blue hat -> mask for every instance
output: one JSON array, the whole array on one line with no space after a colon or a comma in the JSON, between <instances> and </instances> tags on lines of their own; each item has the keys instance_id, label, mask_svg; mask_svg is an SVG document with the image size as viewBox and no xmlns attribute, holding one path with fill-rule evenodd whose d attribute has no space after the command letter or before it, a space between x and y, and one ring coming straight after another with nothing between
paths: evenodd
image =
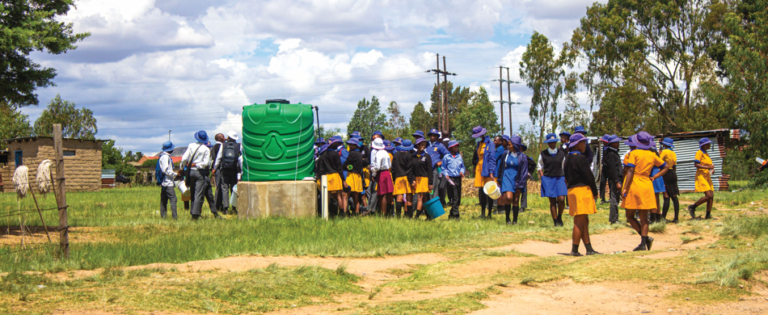
<instances>
[{"instance_id":1,"label":"blue hat","mask_svg":"<svg viewBox=\"0 0 768 315\"><path fill-rule=\"evenodd\" d=\"M317 145L321 144L325 144L326 142L324 138L320 137L321 138L316 139L315 144Z\"/></svg>"},{"instance_id":2,"label":"blue hat","mask_svg":"<svg viewBox=\"0 0 768 315\"><path fill-rule=\"evenodd\" d=\"M472 136L474 138L478 138L486 134L487 130L488 129L481 127L483 126L477 126L473 128L472 133L473 133Z\"/></svg>"},{"instance_id":3,"label":"blue hat","mask_svg":"<svg viewBox=\"0 0 768 315\"><path fill-rule=\"evenodd\" d=\"M523 152L527 151L528 147L524 144L520 144L520 148L522 152Z\"/></svg>"},{"instance_id":4,"label":"blue hat","mask_svg":"<svg viewBox=\"0 0 768 315\"><path fill-rule=\"evenodd\" d=\"M558 137L554 133L550 133L545 136L545 140L544 143L555 143L559 141Z\"/></svg>"},{"instance_id":5,"label":"blue hat","mask_svg":"<svg viewBox=\"0 0 768 315\"><path fill-rule=\"evenodd\" d=\"M417 145L424 142L427 142L425 138L422 137L417 139L416 140L414 145Z\"/></svg>"},{"instance_id":6,"label":"blue hat","mask_svg":"<svg viewBox=\"0 0 768 315\"><path fill-rule=\"evenodd\" d=\"M522 139L521 137L517 135L512 135L514 136L510 136L509 139L510 143L519 151L522 151L522 147L521 149L522 143Z\"/></svg>"},{"instance_id":7,"label":"blue hat","mask_svg":"<svg viewBox=\"0 0 768 315\"><path fill-rule=\"evenodd\" d=\"M391 145L391 141L387 140L383 140L383 142L385 146L386 148L386 146L390 146Z\"/></svg>"},{"instance_id":8,"label":"blue hat","mask_svg":"<svg viewBox=\"0 0 768 315\"><path fill-rule=\"evenodd\" d=\"M322 154L324 152L328 149L329 145L327 144L325 144L321 146L318 150L318 155Z\"/></svg>"},{"instance_id":9,"label":"blue hat","mask_svg":"<svg viewBox=\"0 0 768 315\"><path fill-rule=\"evenodd\" d=\"M584 127L582 126L577 126L574 131L574 133L581 133L586 135L587 133Z\"/></svg>"},{"instance_id":10,"label":"blue hat","mask_svg":"<svg viewBox=\"0 0 768 315\"><path fill-rule=\"evenodd\" d=\"M206 132L203 130L201 130L194 134L194 138L199 142L203 142L204 143L208 141L208 137Z\"/></svg>"},{"instance_id":11,"label":"blue hat","mask_svg":"<svg viewBox=\"0 0 768 315\"><path fill-rule=\"evenodd\" d=\"M347 144L359 146L359 142L357 138L353 137L351 138L346 142Z\"/></svg>"},{"instance_id":12,"label":"blue hat","mask_svg":"<svg viewBox=\"0 0 768 315\"><path fill-rule=\"evenodd\" d=\"M637 144L635 143L636 139L636 135L632 135L625 141L625 145L632 147L637 147Z\"/></svg>"},{"instance_id":13,"label":"blue hat","mask_svg":"<svg viewBox=\"0 0 768 315\"><path fill-rule=\"evenodd\" d=\"M609 143L609 142L612 137L611 135L607 134L606 134L600 138L600 142L601 141L605 143Z\"/></svg>"},{"instance_id":14,"label":"blue hat","mask_svg":"<svg viewBox=\"0 0 768 315\"><path fill-rule=\"evenodd\" d=\"M608 143L616 143L621 141L621 138L616 135L611 135L608 141Z\"/></svg>"},{"instance_id":15,"label":"blue hat","mask_svg":"<svg viewBox=\"0 0 768 315\"><path fill-rule=\"evenodd\" d=\"M411 140L406 139L405 141L404 139L402 145L398 146L397 149L399 151L405 151L405 152L413 150L413 146Z\"/></svg>"},{"instance_id":16,"label":"blue hat","mask_svg":"<svg viewBox=\"0 0 768 315\"><path fill-rule=\"evenodd\" d=\"M173 145L171 141L167 141L163 143L162 147L162 151L166 152L170 152L174 150L175 146Z\"/></svg>"},{"instance_id":17,"label":"blue hat","mask_svg":"<svg viewBox=\"0 0 768 315\"><path fill-rule=\"evenodd\" d=\"M671 148L674 148L673 142L674 143L673 139L672 139L668 137L662 140L662 144Z\"/></svg>"},{"instance_id":18,"label":"blue hat","mask_svg":"<svg viewBox=\"0 0 768 315\"><path fill-rule=\"evenodd\" d=\"M334 136L330 138L329 137L328 145L329 147L334 144L339 143L343 143L343 138L342 140L341 136Z\"/></svg>"},{"instance_id":19,"label":"blue hat","mask_svg":"<svg viewBox=\"0 0 768 315\"><path fill-rule=\"evenodd\" d=\"M707 144L711 144L712 143L710 139L708 138L701 138L699 142L699 146L700 148Z\"/></svg>"},{"instance_id":20,"label":"blue hat","mask_svg":"<svg viewBox=\"0 0 768 315\"><path fill-rule=\"evenodd\" d=\"M423 132L420 130L415 131L412 135L415 138L423 138L425 137Z\"/></svg>"},{"instance_id":21,"label":"blue hat","mask_svg":"<svg viewBox=\"0 0 768 315\"><path fill-rule=\"evenodd\" d=\"M395 149L396 148L392 146L391 143L390 144L386 144L385 148L383 149L386 151L390 153L394 153L393 152Z\"/></svg>"},{"instance_id":22,"label":"blue hat","mask_svg":"<svg viewBox=\"0 0 768 315\"><path fill-rule=\"evenodd\" d=\"M437 129L433 128L431 129L430 130L427 135L429 135L436 134L434 135L440 136L440 132Z\"/></svg>"},{"instance_id":23,"label":"blue hat","mask_svg":"<svg viewBox=\"0 0 768 315\"><path fill-rule=\"evenodd\" d=\"M644 131L642 131L637 134L634 142L637 144L638 149L645 150L650 150L650 149L655 147L653 140L654 137L648 133Z\"/></svg>"},{"instance_id":24,"label":"blue hat","mask_svg":"<svg viewBox=\"0 0 768 315\"><path fill-rule=\"evenodd\" d=\"M360 136L360 132L359 131L355 131L350 134L350 138L354 138L355 137Z\"/></svg>"},{"instance_id":25,"label":"blue hat","mask_svg":"<svg viewBox=\"0 0 768 315\"><path fill-rule=\"evenodd\" d=\"M374 133L373 131L372 138L377 135L382 137L383 138L384 138L382 133L380 132L382 131L375 131Z\"/></svg>"},{"instance_id":26,"label":"blue hat","mask_svg":"<svg viewBox=\"0 0 768 315\"><path fill-rule=\"evenodd\" d=\"M459 145L459 142L455 140L450 140L448 144L448 148L449 148Z\"/></svg>"},{"instance_id":27,"label":"blue hat","mask_svg":"<svg viewBox=\"0 0 768 315\"><path fill-rule=\"evenodd\" d=\"M512 141L510 137L511 136L506 135L502 135L502 139L507 141L511 143Z\"/></svg>"},{"instance_id":28,"label":"blue hat","mask_svg":"<svg viewBox=\"0 0 768 315\"><path fill-rule=\"evenodd\" d=\"M400 137L395 138L392 142L394 144L399 144L397 145L403 144L403 139Z\"/></svg>"},{"instance_id":29,"label":"blue hat","mask_svg":"<svg viewBox=\"0 0 768 315\"><path fill-rule=\"evenodd\" d=\"M575 133L570 139L569 148L572 148L579 144L578 143L582 141L586 141L587 139L584 135L580 133Z\"/></svg>"},{"instance_id":30,"label":"blue hat","mask_svg":"<svg viewBox=\"0 0 768 315\"><path fill-rule=\"evenodd\" d=\"M561 136L566 136L570 137L571 135L570 133L566 131L563 131L558 134Z\"/></svg>"}]
</instances>

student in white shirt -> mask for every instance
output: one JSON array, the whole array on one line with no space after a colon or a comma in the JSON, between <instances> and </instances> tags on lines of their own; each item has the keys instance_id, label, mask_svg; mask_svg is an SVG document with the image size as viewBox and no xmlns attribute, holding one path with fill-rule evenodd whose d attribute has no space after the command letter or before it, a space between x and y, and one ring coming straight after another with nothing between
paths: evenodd
<instances>
[{"instance_id":1,"label":"student in white shirt","mask_svg":"<svg viewBox=\"0 0 768 315\"><path fill-rule=\"evenodd\" d=\"M193 220L197 219L201 216L203 202L207 196L210 209L216 218L222 218L216 210L212 193L206 186L209 179L209 172L211 165L210 149L207 147L208 139L207 132L200 130L194 136L197 142L189 145L182 157L181 165L190 165L190 183L189 187L192 195L192 205L190 211Z\"/></svg>"},{"instance_id":2,"label":"student in white shirt","mask_svg":"<svg viewBox=\"0 0 768 315\"><path fill-rule=\"evenodd\" d=\"M163 180L161 184L161 195L160 214L162 219L166 218L168 201L170 201L173 220L177 220L177 200L173 181L176 175L173 169L173 162L169 153L174 150L174 146L170 141L166 141L162 147L162 152L158 160L159 168L161 174L157 176L162 176Z\"/></svg>"},{"instance_id":3,"label":"student in white shirt","mask_svg":"<svg viewBox=\"0 0 768 315\"><path fill-rule=\"evenodd\" d=\"M386 213L388 206L392 201L392 196L394 189L394 185L390 171L391 165L391 161L389 154L386 150L382 140L378 138L372 142L372 148L376 150L375 155L372 155L372 164L371 168L372 176L376 179L377 187L377 196L379 200L381 215L386 216Z\"/></svg>"}]
</instances>

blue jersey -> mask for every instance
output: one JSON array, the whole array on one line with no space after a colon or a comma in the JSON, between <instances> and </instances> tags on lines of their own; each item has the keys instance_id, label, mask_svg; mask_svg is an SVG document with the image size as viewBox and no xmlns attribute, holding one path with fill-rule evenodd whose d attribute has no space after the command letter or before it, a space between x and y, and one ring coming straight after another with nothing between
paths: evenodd
<instances>
[{"instance_id":1,"label":"blue jersey","mask_svg":"<svg viewBox=\"0 0 768 315\"><path fill-rule=\"evenodd\" d=\"M434 142L434 143L430 141L429 144L425 150L430 156L432 163L433 169L437 163L442 161L442 158L446 155L451 154L441 142Z\"/></svg>"}]
</instances>

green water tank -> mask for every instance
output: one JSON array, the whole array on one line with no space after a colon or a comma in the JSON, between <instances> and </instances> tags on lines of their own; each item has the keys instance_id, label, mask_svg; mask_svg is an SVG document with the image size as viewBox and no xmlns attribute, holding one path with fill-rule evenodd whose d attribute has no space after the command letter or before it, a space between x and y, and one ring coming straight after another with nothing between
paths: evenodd
<instances>
[{"instance_id":1,"label":"green water tank","mask_svg":"<svg viewBox=\"0 0 768 315\"><path fill-rule=\"evenodd\" d=\"M312 106L307 104L291 104L285 100L267 100L265 104L256 104L244 107L242 116L243 122L243 171L241 181L270 181L301 180L306 177L314 177L314 130Z\"/></svg>"}]
</instances>

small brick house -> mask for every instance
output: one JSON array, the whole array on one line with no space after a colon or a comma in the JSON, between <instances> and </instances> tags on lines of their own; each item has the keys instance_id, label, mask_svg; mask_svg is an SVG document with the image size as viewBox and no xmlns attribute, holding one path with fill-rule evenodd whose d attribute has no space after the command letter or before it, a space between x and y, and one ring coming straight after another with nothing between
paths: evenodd
<instances>
[{"instance_id":1,"label":"small brick house","mask_svg":"<svg viewBox=\"0 0 768 315\"><path fill-rule=\"evenodd\" d=\"M102 147L103 140L63 139L64 162L67 192L87 191L101 191ZM30 181L30 186L35 186L38 165L45 159L53 160L52 172L55 178L55 162L54 140L50 137L29 137L4 140L7 145L8 157L7 166L0 168L0 174L4 180L3 192L13 192L14 188L12 182L13 174L17 164L27 166L29 170L28 177Z\"/></svg>"}]
</instances>

